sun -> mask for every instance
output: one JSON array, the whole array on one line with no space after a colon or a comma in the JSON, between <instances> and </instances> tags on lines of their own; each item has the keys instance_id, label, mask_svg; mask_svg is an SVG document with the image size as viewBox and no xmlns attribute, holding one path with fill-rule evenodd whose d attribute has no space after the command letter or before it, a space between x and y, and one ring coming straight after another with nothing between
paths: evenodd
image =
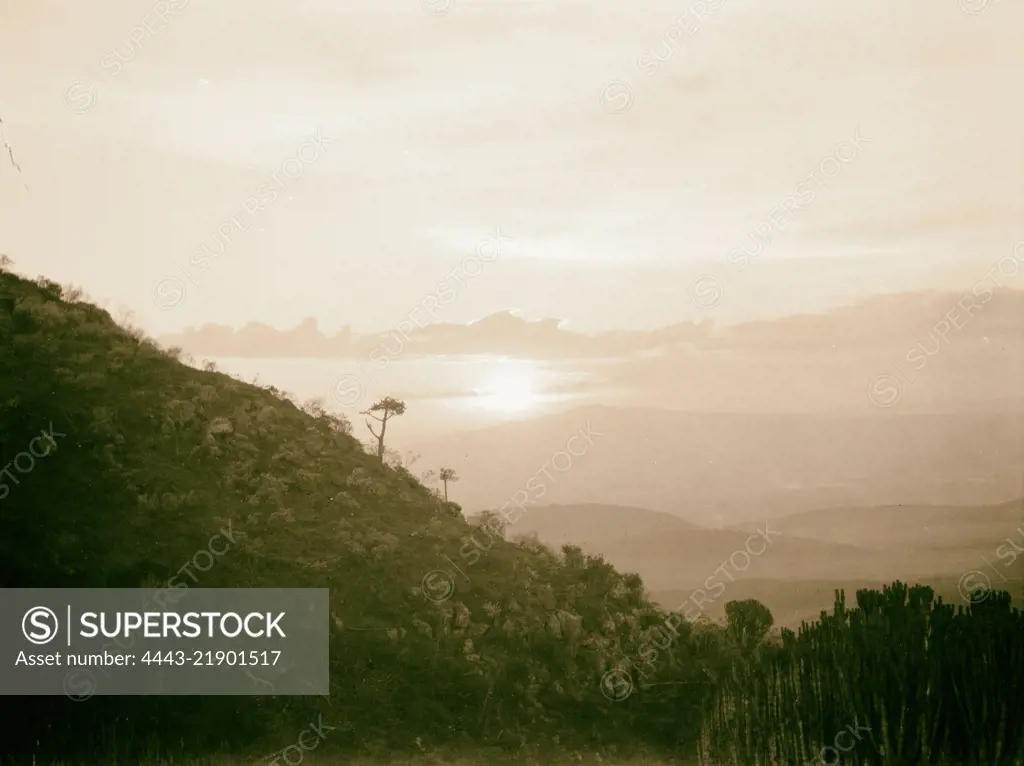
<instances>
[{"instance_id":1,"label":"sun","mask_svg":"<svg viewBox=\"0 0 1024 766\"><path fill-rule=\"evenodd\" d=\"M499 369L494 370L483 385L475 391L478 395L477 403L485 409L496 412L509 413L523 413L535 410L540 401L536 378L529 369L502 365Z\"/></svg>"}]
</instances>

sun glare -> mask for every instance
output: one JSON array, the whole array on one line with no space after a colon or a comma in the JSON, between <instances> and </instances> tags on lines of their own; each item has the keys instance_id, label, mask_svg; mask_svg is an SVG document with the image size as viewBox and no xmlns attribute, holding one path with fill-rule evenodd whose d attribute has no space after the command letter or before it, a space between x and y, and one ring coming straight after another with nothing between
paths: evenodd
<instances>
[{"instance_id":1,"label":"sun glare","mask_svg":"<svg viewBox=\"0 0 1024 766\"><path fill-rule=\"evenodd\" d=\"M541 400L537 390L537 381L531 370L520 367L502 367L492 373L484 385L476 390L479 396L478 403L481 407L491 411L509 413L524 413L535 409Z\"/></svg>"}]
</instances>

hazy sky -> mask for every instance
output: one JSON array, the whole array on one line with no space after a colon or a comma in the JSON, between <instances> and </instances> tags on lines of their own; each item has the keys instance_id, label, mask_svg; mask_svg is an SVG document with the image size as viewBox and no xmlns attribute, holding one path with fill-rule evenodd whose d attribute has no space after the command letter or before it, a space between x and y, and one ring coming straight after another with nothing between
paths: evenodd
<instances>
[{"instance_id":1,"label":"hazy sky","mask_svg":"<svg viewBox=\"0 0 1024 766\"><path fill-rule=\"evenodd\" d=\"M841 2L725 0L714 14L682 21L691 2L574 2L362 0L109 0L101 4L48 0L0 0L0 114L23 173L0 165L0 250L15 259L17 270L79 284L110 307L129 307L154 334L212 321L236 326L254 318L283 328L315 315L325 330L348 324L365 332L394 326L462 264L468 274L436 318L461 322L512 307L527 316L564 318L576 331L647 328L709 316L720 322L826 308L864 295L930 287L968 288L1024 237L1024 112L1019 103L1024 5L1014 0L962 0L929 0ZM481 264L473 252L498 227L511 239L497 258ZM787 213L780 207L814 171L813 199ZM226 247L216 243L217 232L253 196L263 207L240 215ZM203 271L189 258L203 242L215 254ZM742 270L725 258L743 246L756 255ZM758 249L750 233L765 229L774 209L776 222ZM719 301L705 299L713 285L726 288ZM163 21L152 9L170 7Z\"/></svg>"}]
</instances>

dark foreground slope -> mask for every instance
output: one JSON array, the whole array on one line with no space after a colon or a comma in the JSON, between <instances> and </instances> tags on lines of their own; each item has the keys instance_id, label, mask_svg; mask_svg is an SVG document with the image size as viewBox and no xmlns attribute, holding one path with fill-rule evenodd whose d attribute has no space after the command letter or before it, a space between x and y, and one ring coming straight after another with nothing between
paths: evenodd
<instances>
[{"instance_id":1,"label":"dark foreground slope","mask_svg":"<svg viewBox=\"0 0 1024 766\"><path fill-rule=\"evenodd\" d=\"M69 301L57 285L0 271L0 439L4 466L24 452L43 429L53 434L50 449L0 490L0 584L6 587L161 587L172 577L193 587L330 587L333 612L331 698L92 698L80 704L57 698L5 699L5 750L74 754L122 749L201 750L222 746L265 754L288 744L316 712L336 727L330 747L407 749L443 742L509 745L574 739L593 745L642 734L635 700L615 705L602 696L601 675L659 619L636 576L622 576L602 561L571 548L558 556L537 545L515 545L475 532L485 550L453 592L445 575L427 575L456 555L471 530L454 504L445 505L407 473L380 466L348 432L348 423L311 406L304 412L277 394L214 372L193 369L88 303ZM188 579L181 569L224 528L235 541L209 570ZM687 719L695 726L701 690L692 686L691 715L684 715L665 736L667 745L687 737Z\"/></svg>"},{"instance_id":2,"label":"dark foreground slope","mask_svg":"<svg viewBox=\"0 0 1024 766\"><path fill-rule=\"evenodd\" d=\"M442 503L407 473L378 465L349 434L346 421L212 371L198 371L45 280L31 282L0 272L0 587L161 586L173 578L194 587L329 587L331 599L331 694L327 697L0 698L0 764L181 762L187 756L226 752L237 762L270 762L312 725L332 728L314 753L317 762L345 761L357 750L385 763L400 752L465 751L476 762L492 762L482 748L513 749L516 762L562 763L569 749L621 754L636 747L679 755L714 752L716 763L764 763L764 752L811 754L835 738L837 721L853 714L882 734L856 743L858 763L943 763L1020 763L1024 734L1012 685L1021 677L1021 614L1011 611L1008 594L965 609L931 608L932 592L912 594L909 613L903 586L885 596L862 591L843 634L830 619L765 641L773 617L759 602L728 602L726 628L667 615L650 604L639 576L620 574L600 558L567 546L558 555L535 543L510 544L466 523L456 505ZM900 736L921 739L921 732L941 732L923 757L888 758ZM852 703L826 684L825 666L852 673L860 691ZM220 534L214 566L184 568ZM916 699L920 717L908 725L898 713ZM451 577L448 560L462 560L467 576ZM971 731L984 732L984 747L974 748ZM799 712L787 704L796 695L807 702Z\"/></svg>"}]
</instances>

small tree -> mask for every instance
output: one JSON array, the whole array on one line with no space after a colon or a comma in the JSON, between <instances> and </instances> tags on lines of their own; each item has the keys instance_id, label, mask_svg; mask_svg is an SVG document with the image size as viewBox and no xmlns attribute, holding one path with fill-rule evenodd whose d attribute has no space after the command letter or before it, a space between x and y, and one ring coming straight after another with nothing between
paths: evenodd
<instances>
[{"instance_id":1,"label":"small tree","mask_svg":"<svg viewBox=\"0 0 1024 766\"><path fill-rule=\"evenodd\" d=\"M746 653L752 652L762 641L774 623L773 616L768 608L755 599L748 599L740 601L730 601L724 606L727 618L727 632L737 645Z\"/></svg>"},{"instance_id":2,"label":"small tree","mask_svg":"<svg viewBox=\"0 0 1024 766\"><path fill-rule=\"evenodd\" d=\"M343 414L330 412L325 408L323 399L318 397L306 400L301 406L301 410L315 419L319 425L332 433L351 434L351 424Z\"/></svg>"},{"instance_id":3,"label":"small tree","mask_svg":"<svg viewBox=\"0 0 1024 766\"><path fill-rule=\"evenodd\" d=\"M508 524L505 518L499 511L491 510L485 510L471 517L470 522L488 531L488 533L505 541Z\"/></svg>"},{"instance_id":4,"label":"small tree","mask_svg":"<svg viewBox=\"0 0 1024 766\"><path fill-rule=\"evenodd\" d=\"M84 291L80 288L70 283L62 286L62 298L65 302L72 303L82 300L85 296Z\"/></svg>"},{"instance_id":5,"label":"small tree","mask_svg":"<svg viewBox=\"0 0 1024 766\"><path fill-rule=\"evenodd\" d=\"M445 502L448 502L448 482L457 482L459 478L455 470L453 469L441 467L439 475L439 479L442 481L444 488L444 496Z\"/></svg>"},{"instance_id":6,"label":"small tree","mask_svg":"<svg viewBox=\"0 0 1024 766\"><path fill-rule=\"evenodd\" d=\"M385 450L384 442L387 423L390 418L404 414L406 410L406 405L404 401L390 397L385 397L377 402L367 410L360 413L381 423L379 434L367 419L366 423L367 427L377 440L377 455L381 466L384 466Z\"/></svg>"},{"instance_id":7,"label":"small tree","mask_svg":"<svg viewBox=\"0 0 1024 766\"><path fill-rule=\"evenodd\" d=\"M420 457L419 453L407 452L403 454L397 450L385 447L385 464L396 470L403 470L408 471L411 467Z\"/></svg>"}]
</instances>

